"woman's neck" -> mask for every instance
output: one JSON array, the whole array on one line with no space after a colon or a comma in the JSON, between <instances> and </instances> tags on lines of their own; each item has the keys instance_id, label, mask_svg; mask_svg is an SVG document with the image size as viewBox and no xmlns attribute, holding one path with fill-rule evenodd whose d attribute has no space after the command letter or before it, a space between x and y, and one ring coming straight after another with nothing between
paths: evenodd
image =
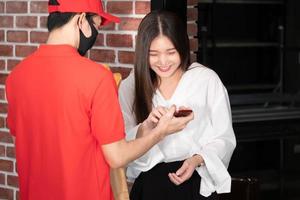
<instances>
[{"instance_id":1,"label":"woman's neck","mask_svg":"<svg viewBox=\"0 0 300 200\"><path fill-rule=\"evenodd\" d=\"M183 72L181 68L178 68L174 74L172 76L168 77L159 78L159 81L158 88L160 92L163 96L167 100L171 98L176 89L179 82L184 72Z\"/></svg>"}]
</instances>

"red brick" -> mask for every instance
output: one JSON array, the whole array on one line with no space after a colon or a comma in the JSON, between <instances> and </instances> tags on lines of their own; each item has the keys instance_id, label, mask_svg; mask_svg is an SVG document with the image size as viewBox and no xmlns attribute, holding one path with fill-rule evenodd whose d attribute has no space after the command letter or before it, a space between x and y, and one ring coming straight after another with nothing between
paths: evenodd
<instances>
[{"instance_id":1,"label":"red brick","mask_svg":"<svg viewBox=\"0 0 300 200\"><path fill-rule=\"evenodd\" d=\"M92 49L90 52L90 58L95 61L109 63L114 63L115 61L115 52L112 50L106 50L100 49L102 50L96 49Z\"/></svg>"},{"instance_id":2,"label":"red brick","mask_svg":"<svg viewBox=\"0 0 300 200\"><path fill-rule=\"evenodd\" d=\"M199 0L187 0L187 5L197 5Z\"/></svg>"},{"instance_id":3,"label":"red brick","mask_svg":"<svg viewBox=\"0 0 300 200\"><path fill-rule=\"evenodd\" d=\"M15 43L22 42L27 42L28 40L28 36L26 31L7 31L7 41L10 42L17 42Z\"/></svg>"},{"instance_id":4,"label":"red brick","mask_svg":"<svg viewBox=\"0 0 300 200\"><path fill-rule=\"evenodd\" d=\"M5 155L5 146L1 145L0 146L0 156L4 157Z\"/></svg>"},{"instance_id":5,"label":"red brick","mask_svg":"<svg viewBox=\"0 0 300 200\"><path fill-rule=\"evenodd\" d=\"M6 156L11 158L15 158L16 156L15 152L15 148L13 147L6 147Z\"/></svg>"},{"instance_id":6,"label":"red brick","mask_svg":"<svg viewBox=\"0 0 300 200\"><path fill-rule=\"evenodd\" d=\"M0 84L3 84L4 86L7 76L9 75L7 74L0 73ZM0 104L1 106L1 102Z\"/></svg>"},{"instance_id":7,"label":"red brick","mask_svg":"<svg viewBox=\"0 0 300 200\"><path fill-rule=\"evenodd\" d=\"M5 174L0 173L0 184L3 184L4 186L5 182Z\"/></svg>"},{"instance_id":8,"label":"red brick","mask_svg":"<svg viewBox=\"0 0 300 200\"><path fill-rule=\"evenodd\" d=\"M0 41L4 41L4 31L2 30L0 30Z\"/></svg>"},{"instance_id":9,"label":"red brick","mask_svg":"<svg viewBox=\"0 0 300 200\"><path fill-rule=\"evenodd\" d=\"M0 171L13 172L14 166L13 161L6 160L0 159Z\"/></svg>"},{"instance_id":10,"label":"red brick","mask_svg":"<svg viewBox=\"0 0 300 200\"><path fill-rule=\"evenodd\" d=\"M7 108L7 103L4 103L0 102L0 113L2 114L6 114L8 109ZM3 82L2 84L4 84Z\"/></svg>"},{"instance_id":11,"label":"red brick","mask_svg":"<svg viewBox=\"0 0 300 200\"><path fill-rule=\"evenodd\" d=\"M16 191L16 200L20 200L19 193L19 191Z\"/></svg>"},{"instance_id":12,"label":"red brick","mask_svg":"<svg viewBox=\"0 0 300 200\"><path fill-rule=\"evenodd\" d=\"M27 2L25 1L15 2L17 1L7 1L6 4L6 13L27 13Z\"/></svg>"},{"instance_id":13,"label":"red brick","mask_svg":"<svg viewBox=\"0 0 300 200\"><path fill-rule=\"evenodd\" d=\"M46 43L46 42L48 38L49 33L47 32L31 31L30 34L30 42L33 43Z\"/></svg>"},{"instance_id":14,"label":"red brick","mask_svg":"<svg viewBox=\"0 0 300 200\"><path fill-rule=\"evenodd\" d=\"M13 190L12 189L8 189L6 188L0 187L0 199L11 200L13 200L14 196Z\"/></svg>"},{"instance_id":15,"label":"red brick","mask_svg":"<svg viewBox=\"0 0 300 200\"><path fill-rule=\"evenodd\" d=\"M115 23L110 23L106 25L100 27L100 30L115 30Z\"/></svg>"},{"instance_id":16,"label":"red brick","mask_svg":"<svg viewBox=\"0 0 300 200\"><path fill-rule=\"evenodd\" d=\"M13 141L12 137L9 132L6 132L0 131L0 142L9 143L13 143Z\"/></svg>"},{"instance_id":17,"label":"red brick","mask_svg":"<svg viewBox=\"0 0 300 200\"><path fill-rule=\"evenodd\" d=\"M48 1L32 1L30 4L30 13L48 13Z\"/></svg>"},{"instance_id":18,"label":"red brick","mask_svg":"<svg viewBox=\"0 0 300 200\"><path fill-rule=\"evenodd\" d=\"M129 75L132 69L133 68L118 67L111 67L112 72L117 73L121 73L123 81L128 75Z\"/></svg>"},{"instance_id":19,"label":"red brick","mask_svg":"<svg viewBox=\"0 0 300 200\"><path fill-rule=\"evenodd\" d=\"M42 16L40 18L40 24L39 24L41 28L47 28L47 17L43 16Z\"/></svg>"},{"instance_id":20,"label":"red brick","mask_svg":"<svg viewBox=\"0 0 300 200\"><path fill-rule=\"evenodd\" d=\"M191 64L193 62L197 62L197 55L195 53L191 53L190 58Z\"/></svg>"},{"instance_id":21,"label":"red brick","mask_svg":"<svg viewBox=\"0 0 300 200\"><path fill-rule=\"evenodd\" d=\"M0 128L5 128L5 118L1 117L0 118ZM2 89L2 88L1 87L1 89Z\"/></svg>"},{"instance_id":22,"label":"red brick","mask_svg":"<svg viewBox=\"0 0 300 200\"><path fill-rule=\"evenodd\" d=\"M6 28L13 27L13 16L0 16L0 26L1 28L4 27Z\"/></svg>"},{"instance_id":23,"label":"red brick","mask_svg":"<svg viewBox=\"0 0 300 200\"><path fill-rule=\"evenodd\" d=\"M187 21L196 21L198 18L198 12L197 8L188 8L187 11Z\"/></svg>"},{"instance_id":24,"label":"red brick","mask_svg":"<svg viewBox=\"0 0 300 200\"><path fill-rule=\"evenodd\" d=\"M120 63L129 64L133 64L134 62L134 52L124 51L120 51L118 54L118 59Z\"/></svg>"},{"instance_id":25,"label":"red brick","mask_svg":"<svg viewBox=\"0 0 300 200\"><path fill-rule=\"evenodd\" d=\"M9 186L18 187L19 186L18 181L18 176L7 175L7 183Z\"/></svg>"},{"instance_id":26,"label":"red brick","mask_svg":"<svg viewBox=\"0 0 300 200\"><path fill-rule=\"evenodd\" d=\"M0 13L4 13L4 2L0 2Z\"/></svg>"},{"instance_id":27,"label":"red brick","mask_svg":"<svg viewBox=\"0 0 300 200\"><path fill-rule=\"evenodd\" d=\"M118 47L132 47L133 45L133 43L132 36L127 34L108 34L106 39L107 46Z\"/></svg>"},{"instance_id":28,"label":"red brick","mask_svg":"<svg viewBox=\"0 0 300 200\"><path fill-rule=\"evenodd\" d=\"M150 2L138 1L135 3L135 13L138 14L145 14L149 13L151 9L150 8Z\"/></svg>"},{"instance_id":29,"label":"red brick","mask_svg":"<svg viewBox=\"0 0 300 200\"><path fill-rule=\"evenodd\" d=\"M132 9L133 11L133 5L132 1L123 1L125 2L119 1L108 1L107 4L107 10L109 13L118 14L131 14L133 13Z\"/></svg>"},{"instance_id":30,"label":"red brick","mask_svg":"<svg viewBox=\"0 0 300 200\"><path fill-rule=\"evenodd\" d=\"M191 24L187 24L187 29L188 35L195 36L197 36L197 32L198 28L197 29L197 24L193 23Z\"/></svg>"},{"instance_id":31,"label":"red brick","mask_svg":"<svg viewBox=\"0 0 300 200\"><path fill-rule=\"evenodd\" d=\"M9 60L11 59L7 60L7 70L11 71L20 61L21 60Z\"/></svg>"},{"instance_id":32,"label":"red brick","mask_svg":"<svg viewBox=\"0 0 300 200\"><path fill-rule=\"evenodd\" d=\"M12 56L13 54L13 46L9 45L0 45L0 55L3 56Z\"/></svg>"},{"instance_id":33,"label":"red brick","mask_svg":"<svg viewBox=\"0 0 300 200\"><path fill-rule=\"evenodd\" d=\"M104 35L102 34L98 34L95 44L95 46L104 46Z\"/></svg>"},{"instance_id":34,"label":"red brick","mask_svg":"<svg viewBox=\"0 0 300 200\"><path fill-rule=\"evenodd\" d=\"M22 46L18 45L17 47L16 45L16 51L15 49L16 53L15 51L16 56L21 57L25 57L33 53L37 48L36 46Z\"/></svg>"},{"instance_id":35,"label":"red brick","mask_svg":"<svg viewBox=\"0 0 300 200\"><path fill-rule=\"evenodd\" d=\"M4 88L0 88L0 100L6 100L5 93L5 89Z\"/></svg>"},{"instance_id":36,"label":"red brick","mask_svg":"<svg viewBox=\"0 0 300 200\"><path fill-rule=\"evenodd\" d=\"M198 39L194 38L191 38L190 41L190 50L193 51L198 51Z\"/></svg>"},{"instance_id":37,"label":"red brick","mask_svg":"<svg viewBox=\"0 0 300 200\"><path fill-rule=\"evenodd\" d=\"M28 28L36 28L37 26L37 17L35 16L17 16L16 19L16 25L17 27Z\"/></svg>"},{"instance_id":38,"label":"red brick","mask_svg":"<svg viewBox=\"0 0 300 200\"><path fill-rule=\"evenodd\" d=\"M0 70L5 70L5 60L0 60Z\"/></svg>"},{"instance_id":39,"label":"red brick","mask_svg":"<svg viewBox=\"0 0 300 200\"><path fill-rule=\"evenodd\" d=\"M141 21L141 18L122 18L120 23L119 26L119 30L137 30L139 25Z\"/></svg>"}]
</instances>

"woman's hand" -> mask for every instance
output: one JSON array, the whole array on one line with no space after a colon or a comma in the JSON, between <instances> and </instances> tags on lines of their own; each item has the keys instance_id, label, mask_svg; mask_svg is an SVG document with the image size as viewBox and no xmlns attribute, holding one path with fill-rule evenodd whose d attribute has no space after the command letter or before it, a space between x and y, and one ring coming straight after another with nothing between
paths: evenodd
<instances>
[{"instance_id":1,"label":"woman's hand","mask_svg":"<svg viewBox=\"0 0 300 200\"><path fill-rule=\"evenodd\" d=\"M198 166L203 165L203 158L199 155L194 155L194 156L185 160L183 164L176 172L177 173L170 173L168 174L170 181L177 185L179 185L188 180L193 175L194 171Z\"/></svg>"}]
</instances>

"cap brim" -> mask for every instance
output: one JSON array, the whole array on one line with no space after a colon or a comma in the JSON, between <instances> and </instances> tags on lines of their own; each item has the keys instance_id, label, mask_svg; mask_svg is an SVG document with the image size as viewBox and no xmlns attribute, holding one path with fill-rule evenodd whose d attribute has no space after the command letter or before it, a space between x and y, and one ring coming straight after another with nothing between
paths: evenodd
<instances>
[{"instance_id":1,"label":"cap brim","mask_svg":"<svg viewBox=\"0 0 300 200\"><path fill-rule=\"evenodd\" d=\"M110 23L112 22L116 23L120 23L120 18L117 17L107 13L103 12L98 14L103 18L102 24L101 22L101 25L105 25Z\"/></svg>"}]
</instances>

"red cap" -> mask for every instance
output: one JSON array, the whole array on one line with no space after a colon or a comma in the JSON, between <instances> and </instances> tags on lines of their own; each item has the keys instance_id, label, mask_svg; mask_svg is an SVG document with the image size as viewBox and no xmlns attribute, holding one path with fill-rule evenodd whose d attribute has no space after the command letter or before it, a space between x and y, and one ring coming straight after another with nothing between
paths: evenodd
<instances>
[{"instance_id":1,"label":"red cap","mask_svg":"<svg viewBox=\"0 0 300 200\"><path fill-rule=\"evenodd\" d=\"M105 12L104 12L101 0L55 0L53 1L59 5L51 5L50 1L51 2L54 2L52 1L50 0L49 3L48 7L48 11L49 13L56 12L73 12L78 13L85 12L94 13L102 17L102 21L103 20L101 24L103 25L107 24L111 22L119 23L120 21L121 20L117 17L112 15Z\"/></svg>"}]
</instances>

